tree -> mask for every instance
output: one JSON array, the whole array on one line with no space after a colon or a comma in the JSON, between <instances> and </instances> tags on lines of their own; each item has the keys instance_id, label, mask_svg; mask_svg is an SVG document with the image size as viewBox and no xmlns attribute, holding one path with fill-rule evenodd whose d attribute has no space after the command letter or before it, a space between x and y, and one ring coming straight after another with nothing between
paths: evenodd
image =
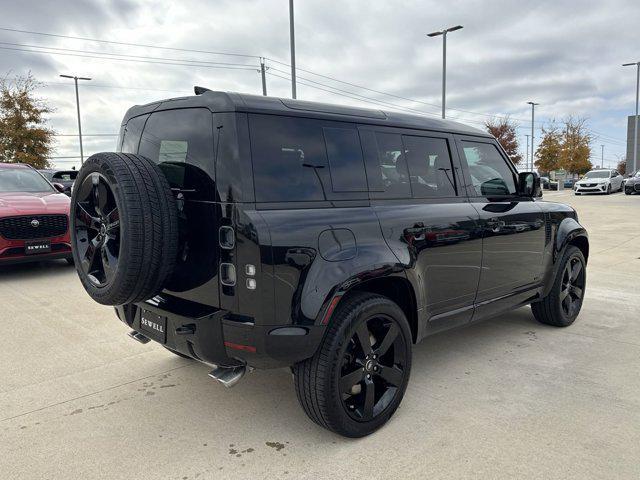
<instances>
[{"instance_id":1,"label":"tree","mask_svg":"<svg viewBox=\"0 0 640 480\"><path fill-rule=\"evenodd\" d=\"M10 80L6 77L0 81L0 161L9 163L16 162L27 163L36 168L45 168L49 166L48 158L52 149L54 140L54 131L47 127L45 115L52 112L51 108L42 101L34 96L34 92L40 85L30 73L26 76L19 76Z\"/></svg>"},{"instance_id":2,"label":"tree","mask_svg":"<svg viewBox=\"0 0 640 480\"><path fill-rule=\"evenodd\" d=\"M517 165L522 161L522 156L519 152L519 147L516 132L518 125L510 120L509 117L503 117L499 119L492 119L486 122L485 125L487 131L495 137L501 145L513 163Z\"/></svg>"},{"instance_id":3,"label":"tree","mask_svg":"<svg viewBox=\"0 0 640 480\"><path fill-rule=\"evenodd\" d=\"M548 174L551 170L556 170L560 168L560 154L562 147L562 136L554 122L547 128L542 127L542 138L536 151L537 160L535 161L535 165L540 172Z\"/></svg>"},{"instance_id":4,"label":"tree","mask_svg":"<svg viewBox=\"0 0 640 480\"><path fill-rule=\"evenodd\" d=\"M617 170L621 175L625 175L626 173L626 159L624 156L617 164Z\"/></svg>"},{"instance_id":5,"label":"tree","mask_svg":"<svg viewBox=\"0 0 640 480\"><path fill-rule=\"evenodd\" d=\"M564 128L561 134L562 140L562 147L560 153L560 167L571 173L583 174L592 169L593 166L589 159L591 155L591 136L586 129L586 119L570 117L564 121Z\"/></svg>"}]
</instances>

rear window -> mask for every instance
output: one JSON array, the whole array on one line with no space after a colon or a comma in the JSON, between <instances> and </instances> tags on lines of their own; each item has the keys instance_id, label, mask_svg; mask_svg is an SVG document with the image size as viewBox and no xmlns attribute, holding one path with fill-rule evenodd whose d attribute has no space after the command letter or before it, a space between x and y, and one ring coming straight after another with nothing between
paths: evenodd
<instances>
[{"instance_id":1,"label":"rear window","mask_svg":"<svg viewBox=\"0 0 640 480\"><path fill-rule=\"evenodd\" d=\"M357 130L353 125L300 118L263 115L249 115L256 202L308 201L318 201L330 199L339 199L342 192L366 192L366 179L364 171L364 164ZM366 193L360 196L366 198Z\"/></svg>"},{"instance_id":2,"label":"rear window","mask_svg":"<svg viewBox=\"0 0 640 480\"><path fill-rule=\"evenodd\" d=\"M193 108L162 111L156 112L150 115L141 138L138 153L150 159L159 165L172 188L189 191L191 198L200 198L213 199L214 191L214 160L212 115L207 109ZM127 142L128 130L125 134L124 144Z\"/></svg>"}]
</instances>

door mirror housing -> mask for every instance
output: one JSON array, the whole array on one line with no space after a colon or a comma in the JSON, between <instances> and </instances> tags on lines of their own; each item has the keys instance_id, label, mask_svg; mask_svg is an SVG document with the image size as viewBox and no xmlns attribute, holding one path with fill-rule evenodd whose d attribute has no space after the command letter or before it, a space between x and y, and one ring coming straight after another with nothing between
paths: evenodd
<instances>
[{"instance_id":1,"label":"door mirror housing","mask_svg":"<svg viewBox=\"0 0 640 480\"><path fill-rule=\"evenodd\" d=\"M63 185L59 183L55 183L55 181L52 185L58 192L63 193L64 193L65 189L64 185Z\"/></svg>"},{"instance_id":2,"label":"door mirror housing","mask_svg":"<svg viewBox=\"0 0 640 480\"><path fill-rule=\"evenodd\" d=\"M522 172L518 174L518 191L520 196L533 198L542 196L541 183L540 177L537 173L533 172Z\"/></svg>"}]
</instances>

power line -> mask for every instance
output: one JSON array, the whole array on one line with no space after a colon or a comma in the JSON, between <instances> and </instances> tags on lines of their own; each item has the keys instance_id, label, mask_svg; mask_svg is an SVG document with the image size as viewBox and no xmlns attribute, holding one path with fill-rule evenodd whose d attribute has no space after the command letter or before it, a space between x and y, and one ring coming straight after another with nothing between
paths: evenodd
<instances>
[{"instance_id":1,"label":"power line","mask_svg":"<svg viewBox=\"0 0 640 480\"><path fill-rule=\"evenodd\" d=\"M113 134L109 133L87 134L83 133L82 136L85 137L103 137L117 136L120 134L114 133ZM64 134L54 133L53 136L62 137L76 137L79 135L77 134Z\"/></svg>"},{"instance_id":2,"label":"power line","mask_svg":"<svg viewBox=\"0 0 640 480\"><path fill-rule=\"evenodd\" d=\"M259 56L228 52L222 52L171 47L167 47L155 45L142 44L123 42L111 41L86 37L82 37L49 33L32 31L16 29L4 27L0 27L0 31L5 31L51 37L86 41L109 44L127 46L131 46L156 49L174 51L201 53L216 55L230 56L250 58L259 58Z\"/></svg>"},{"instance_id":3,"label":"power line","mask_svg":"<svg viewBox=\"0 0 640 480\"><path fill-rule=\"evenodd\" d=\"M225 62L214 62L201 60L160 57L156 57L116 53L95 51L87 50L73 49L26 44L6 42L0 42L0 45L7 45L15 47L22 47L40 49L47 51L49 50L65 52L79 53L104 56L118 57L148 60L157 60L166 61L185 62L197 64L215 65L234 66L253 66L245 64Z\"/></svg>"},{"instance_id":4,"label":"power line","mask_svg":"<svg viewBox=\"0 0 640 480\"><path fill-rule=\"evenodd\" d=\"M179 66L184 66L208 68L213 68L235 70L255 70L256 68L249 65L245 66L240 66L208 65L189 63L165 62L148 60L138 60L123 58L112 58L103 56L79 54L59 52L53 52L42 50L32 50L10 47L0 47L1 50L19 51L20 52L56 55L77 57L86 58L94 58L104 60L121 61L125 62L138 63L157 64Z\"/></svg>"},{"instance_id":5,"label":"power line","mask_svg":"<svg viewBox=\"0 0 640 480\"><path fill-rule=\"evenodd\" d=\"M100 88L121 89L132 90L149 91L166 92L171 93L190 94L194 92L191 90L177 90L161 89L142 87L131 87L115 85L99 84L90 83L83 85L83 88ZM68 87L72 87L73 85L69 83L61 82L45 82L44 87L58 85Z\"/></svg>"}]
</instances>

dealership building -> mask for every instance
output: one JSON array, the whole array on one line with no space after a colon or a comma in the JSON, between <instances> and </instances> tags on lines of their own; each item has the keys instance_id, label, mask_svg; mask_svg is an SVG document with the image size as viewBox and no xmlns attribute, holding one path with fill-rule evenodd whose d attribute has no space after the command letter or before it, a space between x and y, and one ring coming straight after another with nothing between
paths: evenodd
<instances>
[{"instance_id":1,"label":"dealership building","mask_svg":"<svg viewBox=\"0 0 640 480\"><path fill-rule=\"evenodd\" d=\"M638 143L638 147L637 156L634 162L634 144L635 122L635 116L628 116L627 143L627 151L626 155L627 163L627 173L635 172L640 169L640 115L638 118L638 137L637 139Z\"/></svg>"}]
</instances>

